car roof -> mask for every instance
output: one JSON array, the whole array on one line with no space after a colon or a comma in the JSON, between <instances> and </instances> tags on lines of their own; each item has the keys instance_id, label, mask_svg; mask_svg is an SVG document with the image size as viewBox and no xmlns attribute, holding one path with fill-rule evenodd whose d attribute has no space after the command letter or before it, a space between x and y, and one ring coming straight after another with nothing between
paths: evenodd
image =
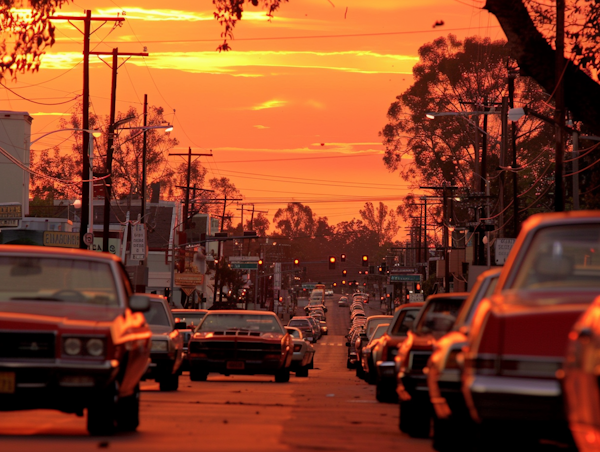
<instances>
[{"instance_id":1,"label":"car roof","mask_svg":"<svg viewBox=\"0 0 600 452\"><path fill-rule=\"evenodd\" d=\"M207 311L207 315L221 314L222 315L246 315L250 316L255 315L265 315L274 317L278 318L276 314L270 311L246 310L211 310Z\"/></svg>"},{"instance_id":2,"label":"car roof","mask_svg":"<svg viewBox=\"0 0 600 452\"><path fill-rule=\"evenodd\" d=\"M10 245L2 244L0 247L0 255L15 254L24 255L30 255L33 257L59 257L64 258L68 257L73 258L83 258L91 260L102 261L121 262L120 258L110 253L102 253L95 251L80 249L52 247L24 245Z\"/></svg>"},{"instance_id":3,"label":"car roof","mask_svg":"<svg viewBox=\"0 0 600 452\"><path fill-rule=\"evenodd\" d=\"M205 309L190 309L178 308L174 308L176 309L171 309L172 312L177 314L184 313L194 314L195 313L206 313L209 311Z\"/></svg>"}]
</instances>

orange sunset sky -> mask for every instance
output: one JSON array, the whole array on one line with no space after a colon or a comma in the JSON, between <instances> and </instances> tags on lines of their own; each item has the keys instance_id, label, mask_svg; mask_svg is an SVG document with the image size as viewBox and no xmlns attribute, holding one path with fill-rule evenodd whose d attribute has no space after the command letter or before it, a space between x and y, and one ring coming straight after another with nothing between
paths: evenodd
<instances>
[{"instance_id":1,"label":"orange sunset sky","mask_svg":"<svg viewBox=\"0 0 600 452\"><path fill-rule=\"evenodd\" d=\"M92 35L92 50L142 52L146 46L150 57L130 59L119 71L116 111L124 111L133 104L141 112L144 93L151 104L163 106L183 151L190 145L195 152L213 152L213 157L201 157L211 177L229 177L241 191L247 203L254 203L258 210L267 210L270 221L277 209L294 200L310 205L317 216L327 216L331 225L356 217L366 201L382 201L395 209L409 189L396 173L389 173L382 163L383 147L377 133L385 126L388 105L411 84L419 46L449 32L461 37L476 35L500 39L505 38L494 17L482 9L483 0L292 0L282 6L270 23L261 9L250 7L236 28L231 53L216 53L221 29L212 16L213 6L210 0L135 1L77 0L59 11L81 14L91 8L93 16L114 16L125 11L126 19L122 27L103 26ZM18 81L5 80L6 85L22 96L43 103L62 103L82 93L82 35L66 22L57 22L57 43L44 58L39 73L18 76ZM34 116L31 139L58 128L61 115L70 115L76 102L50 106L25 101L3 88L2 98L5 110L27 111ZM91 104L95 114L108 115L111 72L97 57L91 57ZM47 136L33 146L33 151L60 144L66 150L70 148L66 133ZM177 166L182 158L172 156L169 165ZM432 27L436 21L444 21L443 27Z\"/></svg>"}]
</instances>

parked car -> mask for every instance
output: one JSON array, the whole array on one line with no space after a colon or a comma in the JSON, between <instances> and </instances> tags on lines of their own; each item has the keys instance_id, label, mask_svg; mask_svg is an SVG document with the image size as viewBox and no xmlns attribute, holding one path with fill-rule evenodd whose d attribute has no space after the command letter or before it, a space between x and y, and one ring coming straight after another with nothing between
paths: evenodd
<instances>
[{"instance_id":1,"label":"parked car","mask_svg":"<svg viewBox=\"0 0 600 452\"><path fill-rule=\"evenodd\" d=\"M375 366L372 360L372 349L377 342L385 333L389 327L389 323L378 324L369 341L361 350L361 357L362 377L370 384L375 384L377 375Z\"/></svg>"},{"instance_id":2,"label":"parked car","mask_svg":"<svg viewBox=\"0 0 600 452\"><path fill-rule=\"evenodd\" d=\"M195 331L189 344L190 377L191 381L205 381L211 371L225 375L238 374L250 375L259 374L274 374L276 382L288 382L293 350L292 340L274 312L239 310L215 310L207 313L202 322Z\"/></svg>"},{"instance_id":3,"label":"parked car","mask_svg":"<svg viewBox=\"0 0 600 452\"><path fill-rule=\"evenodd\" d=\"M146 370L149 361L151 332L141 312L148 310L150 301L146 294L134 294L126 271L119 258L111 254L82 250L32 246L0 245L0 370L0 410L52 409L80 415L87 409L87 428L91 435L108 435L118 429L122 431L135 431L139 423L139 382Z\"/></svg>"},{"instance_id":4,"label":"parked car","mask_svg":"<svg viewBox=\"0 0 600 452\"><path fill-rule=\"evenodd\" d=\"M562 369L570 333L576 320L581 316L600 293L600 257L595 254L600 242L600 211L573 211L533 215L525 222L501 273L493 295L479 303L464 354L465 365L463 383L463 392L472 417L480 424L480 448L488 447L496 434L505 443L545 440L569 440L571 436L565 415L563 393L557 375Z\"/></svg>"},{"instance_id":5,"label":"parked car","mask_svg":"<svg viewBox=\"0 0 600 452\"><path fill-rule=\"evenodd\" d=\"M461 389L462 383L462 375L458 357L466 343L471 326L474 313L482 299L491 294L495 288L501 269L500 267L485 271L478 277L463 306L451 331L438 340L427 365L427 382L429 390L429 396L434 409L433 430L433 448L441 452L462 449L468 449L468 441L472 439L472 435L470 431L473 426Z\"/></svg>"},{"instance_id":6,"label":"parked car","mask_svg":"<svg viewBox=\"0 0 600 452\"><path fill-rule=\"evenodd\" d=\"M416 302L414 303L408 303L404 305L394 313L389 326L386 332L372 349L372 359L375 365L377 371L376 384L376 397L378 401L394 403L397 399L397 395L396 391L397 379L394 359L398 351L398 345L405 340L408 332L424 303L422 302Z\"/></svg>"},{"instance_id":7,"label":"parked car","mask_svg":"<svg viewBox=\"0 0 600 452\"><path fill-rule=\"evenodd\" d=\"M310 322L313 328L315 340L316 341L322 337L323 333L321 329L320 321L319 321L313 317L309 316L307 316L308 321Z\"/></svg>"},{"instance_id":8,"label":"parked car","mask_svg":"<svg viewBox=\"0 0 600 452\"><path fill-rule=\"evenodd\" d=\"M358 364L356 367L356 373L359 378L363 378L362 356L362 349L369 341L378 325L384 323L388 324L392 316L384 315L376 315L367 317L363 331L359 335L356 341L355 347L356 351Z\"/></svg>"},{"instance_id":9,"label":"parked car","mask_svg":"<svg viewBox=\"0 0 600 452\"><path fill-rule=\"evenodd\" d=\"M400 344L395 360L398 385L396 389L400 404L400 418L399 426L402 431L414 437L429 437L433 409L429 397L426 376L424 369L432 353L436 341L451 330L454 324L457 316L468 294L464 292L433 294L427 298L423 307L404 341Z\"/></svg>"},{"instance_id":10,"label":"parked car","mask_svg":"<svg viewBox=\"0 0 600 452\"><path fill-rule=\"evenodd\" d=\"M347 307L349 306L348 301L348 297L342 295L338 301L338 306L341 307Z\"/></svg>"},{"instance_id":11,"label":"parked car","mask_svg":"<svg viewBox=\"0 0 600 452\"><path fill-rule=\"evenodd\" d=\"M175 328L179 330L183 340L183 356L181 370L185 371L189 370L188 365L188 343L194 330L199 324L208 311L204 309L171 309L171 313L175 323Z\"/></svg>"},{"instance_id":12,"label":"parked car","mask_svg":"<svg viewBox=\"0 0 600 452\"><path fill-rule=\"evenodd\" d=\"M361 332L364 331L364 324L355 327L348 333L346 345L348 347L347 360L347 369L355 369L358 363L358 360L355 345L358 338Z\"/></svg>"},{"instance_id":13,"label":"parked car","mask_svg":"<svg viewBox=\"0 0 600 452\"><path fill-rule=\"evenodd\" d=\"M313 324L309 320L307 316L295 316L288 322L288 326L298 328L303 334L304 338L313 343L317 343L317 336Z\"/></svg>"},{"instance_id":14,"label":"parked car","mask_svg":"<svg viewBox=\"0 0 600 452\"><path fill-rule=\"evenodd\" d=\"M167 299L161 295L149 295L150 299L150 309L143 313L152 333L151 344L151 361L145 374L144 379L153 379L159 383L159 387L161 391L174 391L178 389L179 383L180 367L182 363L183 355L183 340L182 336L175 326L170 310Z\"/></svg>"},{"instance_id":15,"label":"parked car","mask_svg":"<svg viewBox=\"0 0 600 452\"><path fill-rule=\"evenodd\" d=\"M315 350L309 341L305 340L300 330L292 327L285 327L289 335L291 336L293 344L293 352L290 370L294 372L297 377L308 377L310 369L314 368L314 360Z\"/></svg>"}]
</instances>

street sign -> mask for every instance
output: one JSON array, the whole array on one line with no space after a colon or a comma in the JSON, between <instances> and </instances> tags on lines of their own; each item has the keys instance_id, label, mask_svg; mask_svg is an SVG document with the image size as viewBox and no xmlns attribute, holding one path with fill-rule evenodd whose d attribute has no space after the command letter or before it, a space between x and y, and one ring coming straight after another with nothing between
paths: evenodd
<instances>
[{"instance_id":1,"label":"street sign","mask_svg":"<svg viewBox=\"0 0 600 452\"><path fill-rule=\"evenodd\" d=\"M140 223L132 225L131 230L131 247L130 249L131 259L136 260L142 260L146 258L146 245L145 224Z\"/></svg>"},{"instance_id":2,"label":"street sign","mask_svg":"<svg viewBox=\"0 0 600 452\"><path fill-rule=\"evenodd\" d=\"M421 280L421 275L419 274L391 274L390 277L390 282L420 282Z\"/></svg>"},{"instance_id":3,"label":"street sign","mask_svg":"<svg viewBox=\"0 0 600 452\"><path fill-rule=\"evenodd\" d=\"M235 262L235 261L230 263L230 268L233 269L253 270L257 270L258 268L258 262Z\"/></svg>"},{"instance_id":4,"label":"street sign","mask_svg":"<svg viewBox=\"0 0 600 452\"><path fill-rule=\"evenodd\" d=\"M176 286L182 287L191 286L196 287L194 286L202 285L204 280L204 275L200 273L185 272L187 273L175 273L175 277L174 282Z\"/></svg>"},{"instance_id":5,"label":"street sign","mask_svg":"<svg viewBox=\"0 0 600 452\"><path fill-rule=\"evenodd\" d=\"M92 233L88 232L83 235L83 241L85 245L92 245L94 237Z\"/></svg>"},{"instance_id":6,"label":"street sign","mask_svg":"<svg viewBox=\"0 0 600 452\"><path fill-rule=\"evenodd\" d=\"M505 262L516 240L517 239L511 238L497 238L494 243L495 247L495 261L496 265L503 265Z\"/></svg>"},{"instance_id":7,"label":"street sign","mask_svg":"<svg viewBox=\"0 0 600 452\"><path fill-rule=\"evenodd\" d=\"M228 258L230 262L258 262L260 258L258 257L260 256L231 256Z\"/></svg>"},{"instance_id":8,"label":"street sign","mask_svg":"<svg viewBox=\"0 0 600 452\"><path fill-rule=\"evenodd\" d=\"M424 300L424 294L422 293L410 293L409 296L409 302L423 302Z\"/></svg>"},{"instance_id":9,"label":"street sign","mask_svg":"<svg viewBox=\"0 0 600 452\"><path fill-rule=\"evenodd\" d=\"M72 248L79 248L80 233L57 231L44 231L43 240L44 246L63 247Z\"/></svg>"},{"instance_id":10,"label":"street sign","mask_svg":"<svg viewBox=\"0 0 600 452\"><path fill-rule=\"evenodd\" d=\"M407 267L393 266L389 268L389 270L391 275L398 274L413 274L417 272L417 269L413 267Z\"/></svg>"},{"instance_id":11,"label":"street sign","mask_svg":"<svg viewBox=\"0 0 600 452\"><path fill-rule=\"evenodd\" d=\"M274 265L274 270L273 289L276 290L281 290L282 286L282 285L281 262L275 262Z\"/></svg>"}]
</instances>

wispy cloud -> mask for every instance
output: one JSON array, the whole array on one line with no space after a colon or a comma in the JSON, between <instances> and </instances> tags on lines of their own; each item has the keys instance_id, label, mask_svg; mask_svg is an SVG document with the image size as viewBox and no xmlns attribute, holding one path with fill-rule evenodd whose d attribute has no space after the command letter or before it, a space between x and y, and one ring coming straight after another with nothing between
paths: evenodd
<instances>
[{"instance_id":1,"label":"wispy cloud","mask_svg":"<svg viewBox=\"0 0 600 452\"><path fill-rule=\"evenodd\" d=\"M314 69L369 74L411 74L413 65L418 61L418 56L384 54L368 51L321 52L313 51L259 51L220 53L212 51L204 52L174 52L152 53L149 57L132 59L127 63L159 69L172 69L192 73L225 74L233 76L254 77L283 74L293 69ZM68 69L81 60L81 52L63 52L61 53L48 53L43 58L43 69ZM277 71L266 72L264 68L278 68ZM91 64L101 64L98 59L92 59Z\"/></svg>"},{"instance_id":2,"label":"wispy cloud","mask_svg":"<svg viewBox=\"0 0 600 452\"><path fill-rule=\"evenodd\" d=\"M30 116L71 116L71 113L57 112L38 112L34 113L30 113Z\"/></svg>"},{"instance_id":3,"label":"wispy cloud","mask_svg":"<svg viewBox=\"0 0 600 452\"><path fill-rule=\"evenodd\" d=\"M125 17L129 20L156 21L171 21L186 22L215 21L213 11L209 9L205 11L189 11L165 9L148 9L137 7L126 7L122 9L117 8L99 9L95 10L101 15L112 16L121 15ZM265 11L244 11L243 16L244 22L251 21L260 21L264 22L270 20ZM277 21L285 21L286 19L278 16Z\"/></svg>"},{"instance_id":4,"label":"wispy cloud","mask_svg":"<svg viewBox=\"0 0 600 452\"><path fill-rule=\"evenodd\" d=\"M262 125L255 125L252 127L259 129L269 129L270 127Z\"/></svg>"},{"instance_id":5,"label":"wispy cloud","mask_svg":"<svg viewBox=\"0 0 600 452\"><path fill-rule=\"evenodd\" d=\"M258 105L256 105L249 108L252 110L260 110L276 108L282 107L286 105L288 101L273 99L275 100L272 100L266 101Z\"/></svg>"}]
</instances>

